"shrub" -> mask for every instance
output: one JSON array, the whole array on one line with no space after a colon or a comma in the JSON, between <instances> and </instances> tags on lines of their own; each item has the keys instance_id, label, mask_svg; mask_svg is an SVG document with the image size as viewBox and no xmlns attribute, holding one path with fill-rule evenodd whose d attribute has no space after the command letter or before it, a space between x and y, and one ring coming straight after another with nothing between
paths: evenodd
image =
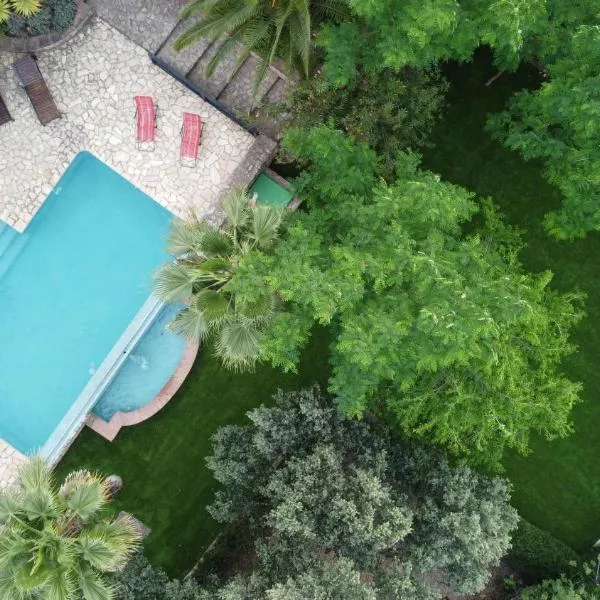
<instances>
[{"instance_id":1,"label":"shrub","mask_svg":"<svg viewBox=\"0 0 600 600\"><path fill-rule=\"evenodd\" d=\"M41 9L35 14L31 16L24 16L15 14L11 15L8 25L8 34L13 36L36 35L44 34L55 31L62 31L68 28L71 24L75 16L76 10L76 6L73 0L44 0Z\"/></svg>"},{"instance_id":2,"label":"shrub","mask_svg":"<svg viewBox=\"0 0 600 600\"><path fill-rule=\"evenodd\" d=\"M543 579L548 579L556 577L562 574L570 574L573 570L576 563L580 562L580 556L569 546L549 533L520 518L519 526L512 539L512 549L508 557L510 562L521 571L525 579L530 583Z\"/></svg>"}]
</instances>

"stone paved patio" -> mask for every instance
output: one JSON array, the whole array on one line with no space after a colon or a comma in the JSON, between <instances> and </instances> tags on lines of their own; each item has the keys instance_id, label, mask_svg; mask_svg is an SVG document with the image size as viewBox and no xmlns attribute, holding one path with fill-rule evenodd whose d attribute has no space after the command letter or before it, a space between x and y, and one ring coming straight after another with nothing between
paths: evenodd
<instances>
[{"instance_id":1,"label":"stone paved patio","mask_svg":"<svg viewBox=\"0 0 600 600\"><path fill-rule=\"evenodd\" d=\"M1 439L0 440L0 490L13 486L17 479L18 469L25 459L25 457L20 453Z\"/></svg>"},{"instance_id":2,"label":"stone paved patio","mask_svg":"<svg viewBox=\"0 0 600 600\"><path fill-rule=\"evenodd\" d=\"M145 50L99 18L94 18L83 30L64 45L38 55L39 66L63 116L45 127L40 125L25 93L18 85L10 65L17 57L9 54L0 55L0 90L15 121L0 127L0 218L20 231L24 230L77 152L85 150L93 153L175 214L184 216L192 207L200 217L218 219L220 197L236 185L248 185L273 154L276 145L263 135L256 138L151 63ZM133 95L152 95L159 105L157 143L153 153L136 149ZM183 111L200 113L205 122L200 157L195 169L179 165L179 135ZM0 489L14 484L23 455L0 439Z\"/></svg>"},{"instance_id":3,"label":"stone paved patio","mask_svg":"<svg viewBox=\"0 0 600 600\"><path fill-rule=\"evenodd\" d=\"M24 229L75 155L81 150L89 150L175 214L184 215L192 206L201 217L210 217L217 209L219 198L229 186L230 178L252 148L255 138L151 63L145 51L99 18L95 18L84 30L63 46L39 55L39 66L63 116L45 127L40 125L24 92L18 85L10 65L15 56L0 55L0 89L14 120L0 129L0 218L20 231ZM157 142L154 153L136 149L133 97L138 94L153 96L159 105ZM179 165L180 127L184 111L201 113L205 124L199 161L195 169Z\"/></svg>"}]
</instances>

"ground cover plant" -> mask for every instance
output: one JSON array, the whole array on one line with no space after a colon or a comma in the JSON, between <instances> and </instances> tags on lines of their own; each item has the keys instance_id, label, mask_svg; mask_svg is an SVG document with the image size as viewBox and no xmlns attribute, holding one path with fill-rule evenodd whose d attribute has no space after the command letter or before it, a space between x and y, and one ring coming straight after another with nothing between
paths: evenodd
<instances>
[{"instance_id":1,"label":"ground cover plant","mask_svg":"<svg viewBox=\"0 0 600 600\"><path fill-rule=\"evenodd\" d=\"M268 400L278 388L293 389L318 382L325 385L329 371L327 358L328 332L318 328L300 363L299 375L284 375L277 370L260 366L252 373L236 374L224 369L210 347L203 348L190 374L179 392L163 410L147 422L122 430L112 444L90 430L84 429L59 465L59 475L82 467L107 473L117 473L123 477L124 487L114 501L115 509L129 511L153 530L144 543L144 550L153 564L164 568L173 576L182 575L189 570L218 533L219 526L206 511L206 506L212 501L216 483L204 459L210 454L211 437L221 425L242 422L246 411Z\"/></svg>"}]
</instances>

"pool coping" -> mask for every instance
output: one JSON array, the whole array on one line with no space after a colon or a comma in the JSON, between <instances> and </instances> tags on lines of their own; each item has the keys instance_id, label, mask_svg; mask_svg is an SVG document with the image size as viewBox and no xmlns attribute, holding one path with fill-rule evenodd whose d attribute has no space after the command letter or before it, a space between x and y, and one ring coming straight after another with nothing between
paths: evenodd
<instances>
[{"instance_id":1,"label":"pool coping","mask_svg":"<svg viewBox=\"0 0 600 600\"><path fill-rule=\"evenodd\" d=\"M156 396L147 404L136 410L127 412L118 411L114 413L110 420L106 421L90 412L87 417L85 423L88 427L109 441L113 442L122 427L134 425L144 422L156 414L172 399L187 377L196 359L200 344L187 340L183 354L179 364L167 382Z\"/></svg>"}]
</instances>

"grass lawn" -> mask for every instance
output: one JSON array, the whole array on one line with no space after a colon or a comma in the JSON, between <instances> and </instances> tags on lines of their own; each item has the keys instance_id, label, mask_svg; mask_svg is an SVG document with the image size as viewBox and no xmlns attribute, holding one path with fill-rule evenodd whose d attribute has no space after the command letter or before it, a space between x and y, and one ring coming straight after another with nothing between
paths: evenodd
<instances>
[{"instance_id":1,"label":"grass lawn","mask_svg":"<svg viewBox=\"0 0 600 600\"><path fill-rule=\"evenodd\" d=\"M153 530L145 544L145 553L154 565L163 567L172 575L181 575L190 568L215 536L220 526L206 513L205 506L211 502L216 484L205 464L205 457L211 453L210 437L221 425L244 422L244 414L253 407L270 403L272 394L278 389L297 389L318 382L324 387L329 375L327 362L328 332L317 328L303 356L298 375L284 375L270 368L258 368L255 373L238 375L223 369L209 352L202 352L182 388L165 409L145 423L122 430L112 444L87 428L83 431L60 464L58 470L61 475L78 468L85 467L107 474L116 473L123 477L125 487L115 500L116 508L132 512Z\"/></svg>"},{"instance_id":2,"label":"grass lawn","mask_svg":"<svg viewBox=\"0 0 600 600\"><path fill-rule=\"evenodd\" d=\"M541 226L543 214L560 203L560 193L542 179L540 164L524 162L516 153L508 152L483 131L486 113L499 111L513 90L535 84L536 71L524 69L516 75L504 74L488 88L483 84L496 71L482 55L473 63L463 68L449 68L447 74L453 84L444 118L433 134L434 148L425 152L424 165L450 181L463 185L483 197L491 196L512 223L522 228L527 245L521 257L525 266L530 271L552 270L555 275L554 284L560 290L581 289L587 294L586 317L573 337L580 350L564 365L570 377L584 384L583 401L574 411L575 433L566 439L549 442L537 438L532 445L533 453L526 457L508 455L505 461L507 473L514 485L513 502L524 517L579 550L587 550L600 535L600 280L598 272L600 253L600 236L590 233L584 241L556 242L547 236Z\"/></svg>"}]
</instances>

